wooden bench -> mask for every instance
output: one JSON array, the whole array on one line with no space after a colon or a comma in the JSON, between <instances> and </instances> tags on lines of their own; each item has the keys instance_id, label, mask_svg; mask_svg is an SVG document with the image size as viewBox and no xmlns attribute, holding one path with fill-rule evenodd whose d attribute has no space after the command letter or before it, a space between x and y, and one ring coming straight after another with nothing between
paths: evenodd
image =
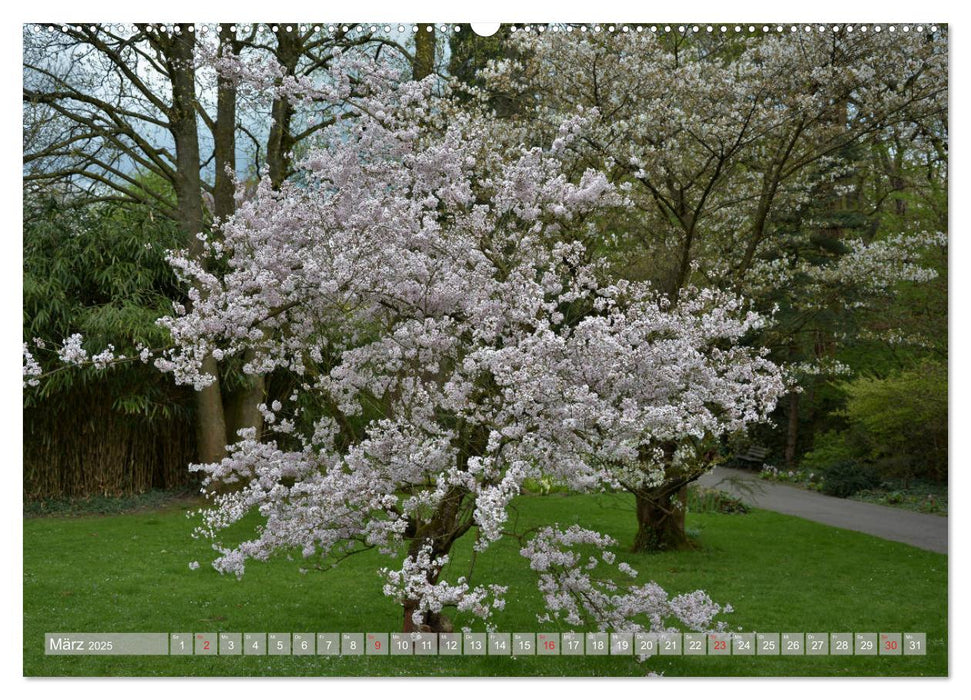
<instances>
[{"instance_id":1,"label":"wooden bench","mask_svg":"<svg viewBox=\"0 0 971 700\"><path fill-rule=\"evenodd\" d=\"M746 462L763 464L769 453L769 449L763 446L752 444L745 453L735 454L735 459Z\"/></svg>"}]
</instances>

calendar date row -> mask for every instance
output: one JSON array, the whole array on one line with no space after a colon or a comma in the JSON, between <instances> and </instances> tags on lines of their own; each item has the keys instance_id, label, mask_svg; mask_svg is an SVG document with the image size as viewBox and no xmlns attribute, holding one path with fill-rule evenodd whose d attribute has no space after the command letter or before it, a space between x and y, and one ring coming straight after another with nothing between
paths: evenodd
<instances>
[{"instance_id":1,"label":"calendar date row","mask_svg":"<svg viewBox=\"0 0 971 700\"><path fill-rule=\"evenodd\" d=\"M194 633L49 633L45 635L45 655L94 655L345 656L638 656L816 656L839 655L872 656L921 656L926 654L926 633L876 632L794 632L786 633L752 632L678 633L616 632L457 632L453 633L309 632L265 633L198 632Z\"/></svg>"}]
</instances>

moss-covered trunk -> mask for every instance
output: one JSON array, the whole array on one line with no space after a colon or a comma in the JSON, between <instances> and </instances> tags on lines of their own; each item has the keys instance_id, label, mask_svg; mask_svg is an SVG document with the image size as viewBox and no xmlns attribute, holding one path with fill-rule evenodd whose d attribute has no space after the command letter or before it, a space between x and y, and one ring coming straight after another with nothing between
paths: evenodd
<instances>
[{"instance_id":1,"label":"moss-covered trunk","mask_svg":"<svg viewBox=\"0 0 971 700\"><path fill-rule=\"evenodd\" d=\"M633 547L634 552L650 552L686 549L692 547L686 533L685 521L687 494L687 485L671 486L662 485L656 488L639 490L635 492L636 511L638 527Z\"/></svg>"}]
</instances>

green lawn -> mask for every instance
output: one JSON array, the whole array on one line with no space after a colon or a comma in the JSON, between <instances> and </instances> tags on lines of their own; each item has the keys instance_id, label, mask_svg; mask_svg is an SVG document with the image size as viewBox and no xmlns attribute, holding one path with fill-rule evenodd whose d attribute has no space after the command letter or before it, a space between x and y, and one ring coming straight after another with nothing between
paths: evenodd
<instances>
[{"instance_id":1,"label":"green lawn","mask_svg":"<svg viewBox=\"0 0 971 700\"><path fill-rule=\"evenodd\" d=\"M625 550L633 538L632 502L622 495L522 497L515 503L519 528L554 521L564 524L576 522L613 534L621 543L618 553L647 579L654 579L673 594L704 588L717 602L730 602L736 611L723 619L746 631L797 632L927 632L927 657L660 657L643 664L619 657L345 657L44 657L44 632L247 632L398 631L402 623L399 609L381 594L381 579L374 573L381 558L368 553L344 562L338 569L299 574L300 561L281 557L268 564L251 563L242 581L219 575L206 564L212 556L207 542L190 538L193 522L185 517L186 505L148 513L70 518L29 518L24 520L24 673L30 676L309 676L472 675L525 676L638 676L653 671L670 676L792 676L947 675L947 556L762 510L745 515L689 514L688 527L697 537L697 551L656 555L632 555ZM496 616L496 625L502 632L556 630L534 622L540 606L534 578L513 543L503 543L478 558L476 571L511 586L505 610ZM467 569L468 541L452 559L458 572ZM204 565L194 572L187 567L192 559ZM456 618L456 629L469 621Z\"/></svg>"}]
</instances>

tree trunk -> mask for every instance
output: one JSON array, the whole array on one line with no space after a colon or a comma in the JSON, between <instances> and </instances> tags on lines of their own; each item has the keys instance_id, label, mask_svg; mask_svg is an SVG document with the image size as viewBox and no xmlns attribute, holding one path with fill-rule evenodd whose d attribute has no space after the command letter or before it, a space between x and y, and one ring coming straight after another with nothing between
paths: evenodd
<instances>
[{"instance_id":1,"label":"tree trunk","mask_svg":"<svg viewBox=\"0 0 971 700\"><path fill-rule=\"evenodd\" d=\"M224 399L227 437L230 443L238 441L238 430L245 428L256 428L256 439L259 439L264 425L263 417L257 407L266 400L266 386L264 377L260 375L250 375L246 377L244 386L229 394ZM247 353L244 361L249 359L251 353Z\"/></svg>"},{"instance_id":2,"label":"tree trunk","mask_svg":"<svg viewBox=\"0 0 971 700\"><path fill-rule=\"evenodd\" d=\"M165 59L172 83L172 112L169 126L175 143L177 167L175 182L179 221L184 234L188 237L190 254L197 258L201 257L202 245L197 236L203 229L202 185L200 175L200 156L195 91L194 52L195 34L189 31L190 24L179 25L180 32L169 37L164 43ZM226 438L225 421L218 378L218 367L214 358L208 357L203 363L203 371L215 377L215 381L207 387L196 393L198 459L204 463L219 462L225 455Z\"/></svg>"},{"instance_id":3,"label":"tree trunk","mask_svg":"<svg viewBox=\"0 0 971 700\"><path fill-rule=\"evenodd\" d=\"M203 362L203 371L217 378L213 384L196 393L196 423L197 457L200 463L217 463L226 456L226 428L223 404L218 381L218 365L215 359L208 355Z\"/></svg>"},{"instance_id":4,"label":"tree trunk","mask_svg":"<svg viewBox=\"0 0 971 700\"><path fill-rule=\"evenodd\" d=\"M651 552L687 549L692 547L685 530L685 520L687 500L687 485L663 486L652 489L646 489L635 492L636 511L638 528L633 547L634 552Z\"/></svg>"},{"instance_id":5,"label":"tree trunk","mask_svg":"<svg viewBox=\"0 0 971 700\"><path fill-rule=\"evenodd\" d=\"M271 109L272 120L267 142L267 162L270 180L274 189L279 188L289 175L292 164L292 151L295 143L291 127L295 109L289 99L283 96L274 97ZM297 32L287 32L284 23L280 23L277 33L277 45L275 56L287 75L295 75L301 54L301 44Z\"/></svg>"},{"instance_id":6,"label":"tree trunk","mask_svg":"<svg viewBox=\"0 0 971 700\"><path fill-rule=\"evenodd\" d=\"M796 446L801 442L804 447L813 445L817 428L816 423L816 414L814 409L815 401L815 392L818 381L818 377L810 377L808 380L808 386L805 391L804 401L800 400L799 416L802 426L799 430Z\"/></svg>"},{"instance_id":7,"label":"tree trunk","mask_svg":"<svg viewBox=\"0 0 971 700\"><path fill-rule=\"evenodd\" d=\"M266 152L268 173L272 187L277 190L291 173L295 141L292 131L294 109L290 100L283 96L276 96L271 104L271 124L266 145ZM266 378L261 375L250 375L243 387L226 396L227 434L231 443L238 439L237 431L243 428L255 428L258 440L264 426L263 418L257 406L266 400ZM276 32L277 46L275 50L275 57L287 75L295 75L303 50L299 32L287 30L286 23L280 23ZM253 358L250 352L243 357L244 363Z\"/></svg>"},{"instance_id":8,"label":"tree trunk","mask_svg":"<svg viewBox=\"0 0 971 700\"><path fill-rule=\"evenodd\" d=\"M417 607L417 601L409 600L403 603L403 632L453 632L453 626L450 619L442 613L426 612L421 616L423 620L421 624L416 624L414 620L414 613Z\"/></svg>"},{"instance_id":9,"label":"tree trunk","mask_svg":"<svg viewBox=\"0 0 971 700\"><path fill-rule=\"evenodd\" d=\"M789 397L788 423L785 452L785 460L786 466L791 467L795 466L795 461L798 443L799 431L799 394L796 392L792 392Z\"/></svg>"},{"instance_id":10,"label":"tree trunk","mask_svg":"<svg viewBox=\"0 0 971 700\"><path fill-rule=\"evenodd\" d=\"M413 59L413 80L421 80L434 72L435 68L436 39L434 25L424 24L419 24L415 39L415 55Z\"/></svg>"},{"instance_id":11,"label":"tree trunk","mask_svg":"<svg viewBox=\"0 0 971 700\"><path fill-rule=\"evenodd\" d=\"M471 528L473 521L466 509L470 502L466 500L469 493L464 487L452 486L441 500L434 514L429 520L422 522L411 521L404 534L411 539L409 547L409 557L417 557L422 548L427 545L432 546L431 557L435 559L448 554L453 544ZM418 605L416 600L404 600L403 605L403 632L452 632L451 620L445 614L427 611L422 614L420 619L417 623L413 617ZM426 573L428 584L435 585L438 581L440 570L431 570Z\"/></svg>"},{"instance_id":12,"label":"tree trunk","mask_svg":"<svg viewBox=\"0 0 971 700\"><path fill-rule=\"evenodd\" d=\"M237 91L232 81L219 76L217 86L217 117L214 132L215 181L214 188L214 214L224 220L235 213L235 189L232 174L235 170L236 148ZM251 427L256 428L256 439L259 439L263 426L263 418L257 407L265 398L265 384L263 376L248 377L243 387L222 397L225 419L226 441L233 444L238 438L238 430ZM222 24L219 31L222 51L237 54L241 45L235 36L233 25ZM247 354L243 362L251 360L253 354ZM289 121L286 126L289 130Z\"/></svg>"},{"instance_id":13,"label":"tree trunk","mask_svg":"<svg viewBox=\"0 0 971 700\"><path fill-rule=\"evenodd\" d=\"M217 112L214 131L214 215L223 220L235 212L235 187L232 173L235 171L236 147L237 89L232 81L220 75L217 80ZM219 28L220 50L226 54L236 54L239 49L239 43L235 37L235 30L230 28L234 25L221 24Z\"/></svg>"}]
</instances>

